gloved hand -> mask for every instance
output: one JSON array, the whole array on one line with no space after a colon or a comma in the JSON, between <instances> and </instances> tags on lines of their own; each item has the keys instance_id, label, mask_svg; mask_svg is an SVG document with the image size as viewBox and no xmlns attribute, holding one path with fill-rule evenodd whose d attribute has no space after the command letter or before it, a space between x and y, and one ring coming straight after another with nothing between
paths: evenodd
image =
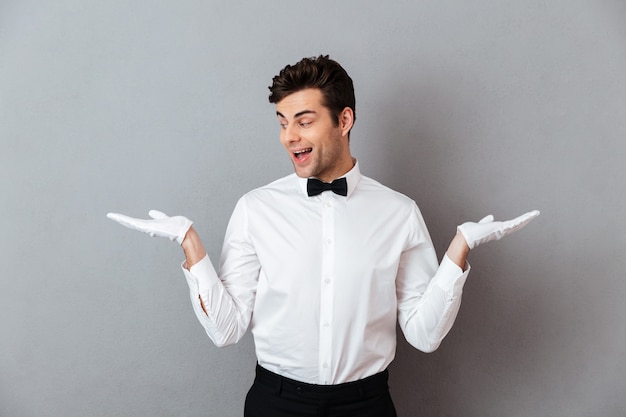
<instances>
[{"instance_id":1,"label":"gloved hand","mask_svg":"<svg viewBox=\"0 0 626 417\"><path fill-rule=\"evenodd\" d=\"M152 236L166 237L173 241L175 240L181 245L187 233L193 222L183 216L179 216L169 217L165 214L156 210L149 210L149 216L153 219L139 219L116 213L108 213L107 217L131 229L137 230L146 233Z\"/></svg>"},{"instance_id":2,"label":"gloved hand","mask_svg":"<svg viewBox=\"0 0 626 417\"><path fill-rule=\"evenodd\" d=\"M470 249L474 248L481 244L494 240L498 240L507 235L519 230L540 214L539 210L534 210L508 221L500 221L494 222L494 216L488 215L477 223L473 222L466 222L456 228L464 237Z\"/></svg>"}]
</instances>

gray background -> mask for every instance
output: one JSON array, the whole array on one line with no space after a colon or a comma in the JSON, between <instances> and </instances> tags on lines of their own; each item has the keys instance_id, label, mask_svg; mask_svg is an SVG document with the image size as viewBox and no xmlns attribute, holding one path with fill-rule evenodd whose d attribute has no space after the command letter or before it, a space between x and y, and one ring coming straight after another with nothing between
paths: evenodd
<instances>
[{"instance_id":1,"label":"gray background","mask_svg":"<svg viewBox=\"0 0 626 417\"><path fill-rule=\"evenodd\" d=\"M401 337L390 383L400 416L624 416L626 408L625 249L626 107L626 6L624 1L499 1L495 0L263 2L75 0L1 0L0 5L0 274L0 413L1 417L148 416L240 416L255 362L251 337L227 349L214 348L194 318L179 264L183 255L175 244L125 229L104 218L109 210L145 218L150 207L193 218L212 258L218 257L225 227L237 197L292 170L279 142L273 106L267 103L268 85L280 68L305 56L327 53L345 65L357 88L357 121L352 137L352 148L366 174L414 198L422 209L441 257L458 223L492 213L502 220L537 207L543 215L518 234L475 250L470 259L473 266L457 323L437 353L427 355L410 348Z\"/></svg>"}]
</instances>

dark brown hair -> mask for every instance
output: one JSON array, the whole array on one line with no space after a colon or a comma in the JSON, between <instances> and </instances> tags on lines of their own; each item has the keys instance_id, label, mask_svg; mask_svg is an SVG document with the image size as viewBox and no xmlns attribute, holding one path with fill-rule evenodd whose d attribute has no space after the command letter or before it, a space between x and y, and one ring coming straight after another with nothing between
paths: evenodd
<instances>
[{"instance_id":1,"label":"dark brown hair","mask_svg":"<svg viewBox=\"0 0 626 417\"><path fill-rule=\"evenodd\" d=\"M293 65L288 65L282 69L278 75L273 78L272 84L269 88L270 92L269 99L270 103L277 103L289 95L308 88L315 88L320 89L324 98L323 105L328 108L333 116L333 121L337 127L340 113L347 107L351 108L355 114L354 118L356 119L354 89L352 80L340 64L326 56L321 55L317 57L305 58Z\"/></svg>"}]
</instances>

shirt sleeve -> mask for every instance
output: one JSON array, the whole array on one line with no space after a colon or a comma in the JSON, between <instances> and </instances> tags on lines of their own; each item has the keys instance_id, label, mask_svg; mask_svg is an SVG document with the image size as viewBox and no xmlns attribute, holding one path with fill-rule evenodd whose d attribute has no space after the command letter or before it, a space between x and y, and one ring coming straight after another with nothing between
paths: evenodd
<instances>
[{"instance_id":1,"label":"shirt sleeve","mask_svg":"<svg viewBox=\"0 0 626 417\"><path fill-rule=\"evenodd\" d=\"M470 270L470 266L467 262L464 271L445 254L440 265L438 265L435 251L422 216L416 206L409 223L411 230L407 249L402 253L396 283L396 288L398 304L398 321L407 341L416 348L424 352L432 352L437 349L452 327L460 307L462 290Z\"/></svg>"},{"instance_id":2,"label":"shirt sleeve","mask_svg":"<svg viewBox=\"0 0 626 417\"><path fill-rule=\"evenodd\" d=\"M244 197L237 204L227 228L220 263L220 271L219 275L207 256L187 270L183 262L182 269L190 290L190 296L195 315L214 344L221 347L238 342L244 335L250 323L255 298L260 266L254 248L247 232L247 210ZM206 314L200 303L200 298L206 310Z\"/></svg>"}]
</instances>

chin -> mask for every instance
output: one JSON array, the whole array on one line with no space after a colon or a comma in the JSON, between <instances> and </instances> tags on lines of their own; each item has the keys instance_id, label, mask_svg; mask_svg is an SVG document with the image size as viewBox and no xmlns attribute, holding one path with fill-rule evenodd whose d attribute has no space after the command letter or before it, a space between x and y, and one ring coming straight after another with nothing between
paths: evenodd
<instances>
[{"instance_id":1,"label":"chin","mask_svg":"<svg viewBox=\"0 0 626 417\"><path fill-rule=\"evenodd\" d=\"M294 169L295 173L298 177L304 178L308 178L313 176L315 175L311 174L310 170L306 169L300 169L294 165Z\"/></svg>"}]
</instances>

